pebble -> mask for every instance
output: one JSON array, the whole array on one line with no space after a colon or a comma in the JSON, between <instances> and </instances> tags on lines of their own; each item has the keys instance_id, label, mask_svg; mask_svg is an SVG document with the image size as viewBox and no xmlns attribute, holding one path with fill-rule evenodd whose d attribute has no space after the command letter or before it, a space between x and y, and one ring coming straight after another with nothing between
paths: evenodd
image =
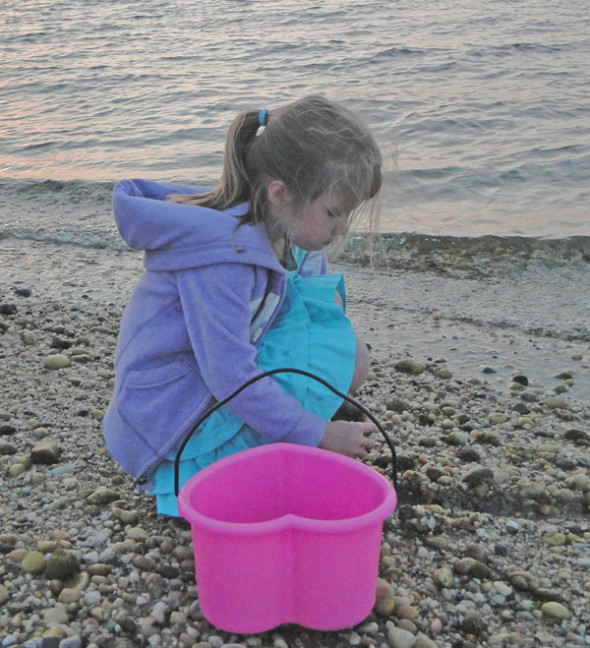
<instances>
[{"instance_id":1,"label":"pebble","mask_svg":"<svg viewBox=\"0 0 590 648\"><path fill-rule=\"evenodd\" d=\"M478 467L470 470L463 476L462 481L473 487L492 480L494 476L493 470L483 467Z\"/></svg>"},{"instance_id":2,"label":"pebble","mask_svg":"<svg viewBox=\"0 0 590 648\"><path fill-rule=\"evenodd\" d=\"M414 648L416 641L416 637L410 632L401 628L393 627L388 630L387 637L390 648Z\"/></svg>"},{"instance_id":3,"label":"pebble","mask_svg":"<svg viewBox=\"0 0 590 648\"><path fill-rule=\"evenodd\" d=\"M63 354L53 354L46 357L44 364L45 368L53 370L61 369L67 367L72 363L69 357Z\"/></svg>"},{"instance_id":4,"label":"pebble","mask_svg":"<svg viewBox=\"0 0 590 648\"><path fill-rule=\"evenodd\" d=\"M395 366L396 371L412 375L418 375L426 371L427 367L425 363L413 359L407 358L395 363L394 368Z\"/></svg>"},{"instance_id":5,"label":"pebble","mask_svg":"<svg viewBox=\"0 0 590 648\"><path fill-rule=\"evenodd\" d=\"M376 601L374 607L375 612L378 616L387 617L391 615L395 607L396 601L394 591L390 583L381 578L378 577L376 591Z\"/></svg>"},{"instance_id":6,"label":"pebble","mask_svg":"<svg viewBox=\"0 0 590 648\"><path fill-rule=\"evenodd\" d=\"M20 563L21 572L22 571L27 574L36 574L46 569L46 561L43 555L37 551L29 551L22 559Z\"/></svg>"},{"instance_id":7,"label":"pebble","mask_svg":"<svg viewBox=\"0 0 590 648\"><path fill-rule=\"evenodd\" d=\"M51 441L47 441L35 445L32 449L30 455L32 463L49 465L58 463L60 454L60 450L57 444Z\"/></svg>"},{"instance_id":8,"label":"pebble","mask_svg":"<svg viewBox=\"0 0 590 648\"><path fill-rule=\"evenodd\" d=\"M568 608L564 605L558 602L552 601L541 604L541 610L544 615L554 619L562 620L571 618L571 613Z\"/></svg>"}]
</instances>

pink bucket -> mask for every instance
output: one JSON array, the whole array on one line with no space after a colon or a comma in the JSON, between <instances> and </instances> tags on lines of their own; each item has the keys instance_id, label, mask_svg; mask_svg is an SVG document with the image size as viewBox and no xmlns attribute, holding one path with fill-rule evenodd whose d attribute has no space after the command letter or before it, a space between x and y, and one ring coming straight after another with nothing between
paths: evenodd
<instances>
[{"instance_id":1,"label":"pink bucket","mask_svg":"<svg viewBox=\"0 0 590 648\"><path fill-rule=\"evenodd\" d=\"M393 486L380 474L360 462L329 451L289 443L277 443L246 450L216 462L190 479L179 492L178 505L181 514L192 526L196 578L201 610L207 620L220 629L239 634L264 632L284 623L294 623L313 629L325 631L347 628L360 622L368 616L374 606L383 520L395 509L396 495Z\"/></svg>"}]
</instances>

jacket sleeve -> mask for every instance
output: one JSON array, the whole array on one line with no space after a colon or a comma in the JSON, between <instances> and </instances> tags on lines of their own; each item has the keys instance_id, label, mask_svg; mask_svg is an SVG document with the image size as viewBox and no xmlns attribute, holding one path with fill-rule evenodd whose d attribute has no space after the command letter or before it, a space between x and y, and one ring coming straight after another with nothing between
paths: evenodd
<instances>
[{"instance_id":1,"label":"jacket sleeve","mask_svg":"<svg viewBox=\"0 0 590 648\"><path fill-rule=\"evenodd\" d=\"M231 393L245 382L262 373L256 362L257 349L250 341L250 327L253 314L250 310L256 270L253 266L237 264L217 264L196 269L177 272L178 289L191 342L202 377L215 399L220 400ZM283 441L317 446L324 433L326 422L304 408L298 400L284 392L280 385L269 376L252 384L227 404L228 408L251 427L274 442Z\"/></svg>"}]
</instances>

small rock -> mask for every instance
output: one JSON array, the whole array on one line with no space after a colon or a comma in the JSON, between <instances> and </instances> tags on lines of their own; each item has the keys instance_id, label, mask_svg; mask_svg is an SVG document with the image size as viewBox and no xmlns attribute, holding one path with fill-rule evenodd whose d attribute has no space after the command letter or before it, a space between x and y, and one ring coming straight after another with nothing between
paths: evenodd
<instances>
[{"instance_id":1,"label":"small rock","mask_svg":"<svg viewBox=\"0 0 590 648\"><path fill-rule=\"evenodd\" d=\"M528 406L523 403L517 403L512 409L518 413L524 416L530 414L531 412L530 408Z\"/></svg>"},{"instance_id":2,"label":"small rock","mask_svg":"<svg viewBox=\"0 0 590 648\"><path fill-rule=\"evenodd\" d=\"M466 447L458 451L456 456L461 460L467 463L471 463L472 462L476 463L480 462L480 456L478 452L474 449L470 447Z\"/></svg>"},{"instance_id":3,"label":"small rock","mask_svg":"<svg viewBox=\"0 0 590 648\"><path fill-rule=\"evenodd\" d=\"M52 370L55 370L67 367L69 366L71 362L69 357L63 354L53 354L46 357L44 364L45 368Z\"/></svg>"},{"instance_id":4,"label":"small rock","mask_svg":"<svg viewBox=\"0 0 590 648\"><path fill-rule=\"evenodd\" d=\"M492 578L494 575L493 571L485 564L473 558L463 558L454 564L455 571L460 574L466 574L473 578L484 579Z\"/></svg>"},{"instance_id":5,"label":"small rock","mask_svg":"<svg viewBox=\"0 0 590 648\"><path fill-rule=\"evenodd\" d=\"M14 426L6 424L2 424L4 425L0 425L0 436L4 436L11 435L16 433L16 429Z\"/></svg>"},{"instance_id":6,"label":"small rock","mask_svg":"<svg viewBox=\"0 0 590 648\"><path fill-rule=\"evenodd\" d=\"M391 396L386 402L387 409L391 410L400 414L401 414L405 411L412 412L412 406L408 402L401 399L395 396Z\"/></svg>"},{"instance_id":7,"label":"small rock","mask_svg":"<svg viewBox=\"0 0 590 648\"><path fill-rule=\"evenodd\" d=\"M29 346L33 346L36 342L36 337L34 333L31 331L25 330L20 333L20 338L24 345Z\"/></svg>"},{"instance_id":8,"label":"small rock","mask_svg":"<svg viewBox=\"0 0 590 648\"><path fill-rule=\"evenodd\" d=\"M528 387L529 383L528 377L522 374L518 374L520 375L517 375L512 378L513 382L515 382L526 387L527 385Z\"/></svg>"},{"instance_id":9,"label":"small rock","mask_svg":"<svg viewBox=\"0 0 590 648\"><path fill-rule=\"evenodd\" d=\"M67 579L80 571L80 563L77 557L73 553L60 550L58 550L52 553L47 562L46 576L50 579L57 579L63 581Z\"/></svg>"},{"instance_id":10,"label":"small rock","mask_svg":"<svg viewBox=\"0 0 590 648\"><path fill-rule=\"evenodd\" d=\"M413 375L418 375L426 371L427 367L425 363L408 358L395 362L394 368L399 372L408 374Z\"/></svg>"},{"instance_id":11,"label":"small rock","mask_svg":"<svg viewBox=\"0 0 590 648\"><path fill-rule=\"evenodd\" d=\"M461 624L461 628L465 633L474 635L475 637L480 636L486 629L486 625L484 621L481 616L477 612L473 611L469 611L465 616Z\"/></svg>"},{"instance_id":12,"label":"small rock","mask_svg":"<svg viewBox=\"0 0 590 648\"><path fill-rule=\"evenodd\" d=\"M139 514L137 511L124 509L118 506L113 505L111 508L111 511L114 517L119 520L125 524L137 524L139 520Z\"/></svg>"},{"instance_id":13,"label":"small rock","mask_svg":"<svg viewBox=\"0 0 590 648\"><path fill-rule=\"evenodd\" d=\"M472 487L477 486L485 482L491 481L495 475L491 469L482 467L478 467L471 470L463 476L462 481Z\"/></svg>"},{"instance_id":14,"label":"small rock","mask_svg":"<svg viewBox=\"0 0 590 648\"><path fill-rule=\"evenodd\" d=\"M561 620L568 619L571 617L571 613L567 607L562 604L555 601L551 601L545 603L541 605L541 612L546 616L554 619Z\"/></svg>"},{"instance_id":15,"label":"small rock","mask_svg":"<svg viewBox=\"0 0 590 648\"><path fill-rule=\"evenodd\" d=\"M20 564L21 566L21 570L25 573L33 574L41 572L46 568L46 562L44 556L40 552L36 551L30 551L25 555Z\"/></svg>"},{"instance_id":16,"label":"small rock","mask_svg":"<svg viewBox=\"0 0 590 648\"><path fill-rule=\"evenodd\" d=\"M582 430L576 429L570 429L565 432L564 437L567 440L575 442L575 443L584 442L584 444L590 445L590 434L589 434Z\"/></svg>"},{"instance_id":17,"label":"small rock","mask_svg":"<svg viewBox=\"0 0 590 648\"><path fill-rule=\"evenodd\" d=\"M395 607L395 597L393 589L390 583L378 577L376 591L376 600L374 608L376 615L383 617L387 617L391 615Z\"/></svg>"},{"instance_id":18,"label":"small rock","mask_svg":"<svg viewBox=\"0 0 590 648\"><path fill-rule=\"evenodd\" d=\"M31 451L31 461L35 464L40 464L49 465L58 463L60 454L60 449L53 441L47 441L46 442L42 442L34 446Z\"/></svg>"},{"instance_id":19,"label":"small rock","mask_svg":"<svg viewBox=\"0 0 590 648\"><path fill-rule=\"evenodd\" d=\"M590 490L590 477L585 474L580 473L568 477L565 481L567 487L572 490L585 492Z\"/></svg>"},{"instance_id":20,"label":"small rock","mask_svg":"<svg viewBox=\"0 0 590 648\"><path fill-rule=\"evenodd\" d=\"M9 593L7 589L4 585L0 585L0 606L4 605L9 599L10 597Z\"/></svg>"},{"instance_id":21,"label":"small rock","mask_svg":"<svg viewBox=\"0 0 590 648\"><path fill-rule=\"evenodd\" d=\"M401 628L393 627L388 630L387 637L390 648L414 648L416 641L416 637L410 632Z\"/></svg>"},{"instance_id":22,"label":"small rock","mask_svg":"<svg viewBox=\"0 0 590 648\"><path fill-rule=\"evenodd\" d=\"M413 648L437 648L437 644L431 639L426 635L420 632L416 636L416 640Z\"/></svg>"},{"instance_id":23,"label":"small rock","mask_svg":"<svg viewBox=\"0 0 590 648\"><path fill-rule=\"evenodd\" d=\"M120 495L118 492L106 487L99 487L87 496L87 500L90 504L99 505L107 504L114 501L120 499Z\"/></svg>"},{"instance_id":24,"label":"small rock","mask_svg":"<svg viewBox=\"0 0 590 648\"><path fill-rule=\"evenodd\" d=\"M545 401L546 408L555 409L568 409L568 404L562 399L555 396L548 396Z\"/></svg>"},{"instance_id":25,"label":"small rock","mask_svg":"<svg viewBox=\"0 0 590 648\"><path fill-rule=\"evenodd\" d=\"M454 582L454 577L452 572L449 568L443 567L435 570L432 577L435 583L441 587L451 588Z\"/></svg>"},{"instance_id":26,"label":"small rock","mask_svg":"<svg viewBox=\"0 0 590 648\"><path fill-rule=\"evenodd\" d=\"M143 528L139 527L131 527L127 532L127 537L138 542L144 542L150 535Z\"/></svg>"}]
</instances>

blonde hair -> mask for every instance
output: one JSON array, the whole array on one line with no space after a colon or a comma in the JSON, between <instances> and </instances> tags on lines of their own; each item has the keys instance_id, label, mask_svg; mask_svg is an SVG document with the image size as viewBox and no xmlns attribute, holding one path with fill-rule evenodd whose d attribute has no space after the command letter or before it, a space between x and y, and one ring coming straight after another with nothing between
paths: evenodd
<instances>
[{"instance_id":1,"label":"blonde hair","mask_svg":"<svg viewBox=\"0 0 590 648\"><path fill-rule=\"evenodd\" d=\"M292 205L296 213L301 213L309 203L323 195L337 192L357 208L363 206L380 192L382 180L380 151L368 127L352 112L343 106L320 96L312 95L268 112L266 126L260 132L259 111L245 110L236 117L230 126L226 140L223 170L219 184L212 190L201 194L169 196L171 201L199 205L221 210L248 201L250 210L243 221L252 223L265 222L269 216L268 185L275 180L283 181L290 191L293 200Z\"/></svg>"}]
</instances>

